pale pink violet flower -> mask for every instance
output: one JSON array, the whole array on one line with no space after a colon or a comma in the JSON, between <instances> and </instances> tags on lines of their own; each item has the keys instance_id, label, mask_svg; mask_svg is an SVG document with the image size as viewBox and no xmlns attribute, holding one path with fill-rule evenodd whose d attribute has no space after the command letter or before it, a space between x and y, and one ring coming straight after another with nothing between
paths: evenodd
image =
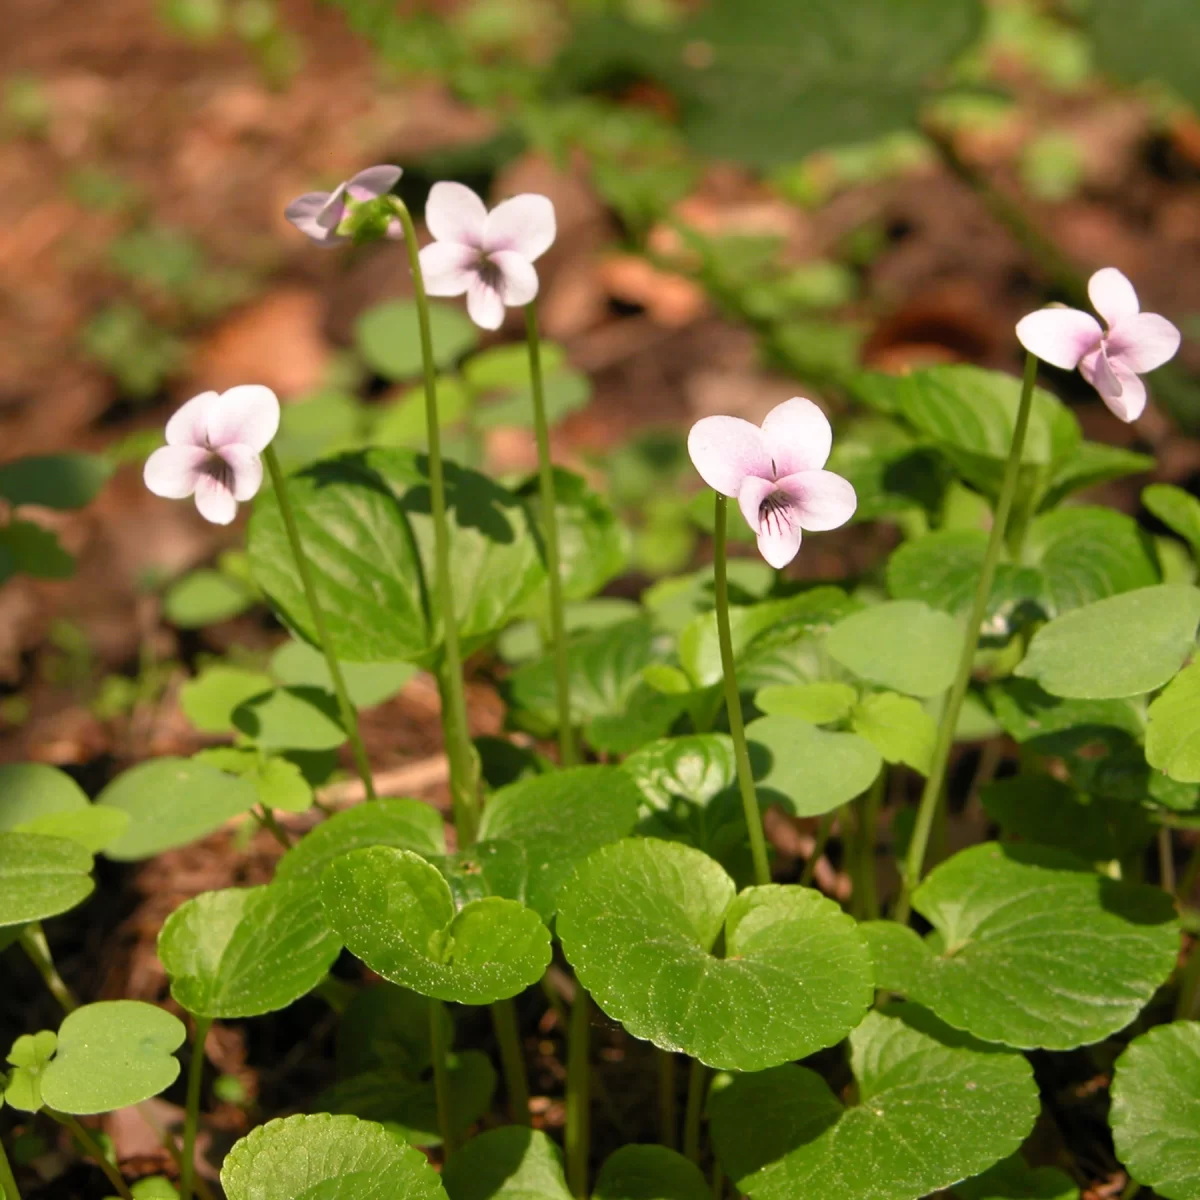
<instances>
[{"instance_id":1,"label":"pale pink violet flower","mask_svg":"<svg viewBox=\"0 0 1200 1200\"><path fill-rule=\"evenodd\" d=\"M167 445L151 454L144 467L144 480L149 490L161 497L177 499L194 495L197 508L206 521L224 525L234 521L238 503L251 499L259 490L264 475L260 455L277 432L281 414L278 400L273 390L261 385L241 385L219 394L211 390L197 395L182 406L168 421L165 432Z\"/></svg>"},{"instance_id":2,"label":"pale pink violet flower","mask_svg":"<svg viewBox=\"0 0 1200 1200\"><path fill-rule=\"evenodd\" d=\"M806 398L792 398L773 408L760 427L735 416L711 416L700 419L689 432L688 452L703 480L717 492L737 500L743 516L757 536L759 552L772 567L783 568L799 553L802 529L826 532L848 522L858 502L853 486L841 476L823 469L832 448L832 431L828 420L818 406Z\"/></svg>"},{"instance_id":3,"label":"pale pink violet flower","mask_svg":"<svg viewBox=\"0 0 1200 1200\"><path fill-rule=\"evenodd\" d=\"M1062 307L1050 307L1025 316L1016 326L1017 337L1028 352L1050 364L1068 370L1078 367L1085 380L1095 388L1111 411L1122 421L1133 422L1143 413L1148 395L1140 376L1162 365L1174 356L1180 345L1181 333L1169 320L1155 313L1141 313L1137 295L1130 281L1117 268L1105 268L1096 272L1087 283L1091 303L1107 324L1107 331L1088 312Z\"/></svg>"},{"instance_id":4,"label":"pale pink violet flower","mask_svg":"<svg viewBox=\"0 0 1200 1200\"><path fill-rule=\"evenodd\" d=\"M373 201L389 193L402 175L401 167L383 164L365 169L341 184L332 192L311 192L300 196L285 209L285 217L315 243L327 249L350 240L351 235L343 227L343 223L354 204ZM402 236L402 228L397 217L388 223L387 236L397 238Z\"/></svg>"},{"instance_id":5,"label":"pale pink violet flower","mask_svg":"<svg viewBox=\"0 0 1200 1200\"><path fill-rule=\"evenodd\" d=\"M420 262L428 295L450 297L466 294L468 314L482 328L493 330L502 325L505 307L522 306L532 301L538 293L538 276L532 264L553 244L557 232L553 203L545 196L530 193L514 196L488 211L482 199L472 190L456 182L438 182L432 188L424 211L427 227L436 240L421 251Z\"/></svg>"}]
</instances>

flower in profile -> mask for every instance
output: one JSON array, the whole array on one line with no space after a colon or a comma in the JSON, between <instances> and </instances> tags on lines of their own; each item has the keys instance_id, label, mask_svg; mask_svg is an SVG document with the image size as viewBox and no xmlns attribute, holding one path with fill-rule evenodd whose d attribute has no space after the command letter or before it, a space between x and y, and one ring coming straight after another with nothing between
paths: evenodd
<instances>
[{"instance_id":1,"label":"flower in profile","mask_svg":"<svg viewBox=\"0 0 1200 1200\"><path fill-rule=\"evenodd\" d=\"M391 165L378 165L365 169L341 184L332 192L311 192L300 196L289 204L285 212L286 218L315 243L328 248L353 239L355 218L363 205L368 205L387 195L402 175L402 168ZM384 214L378 234L399 238L403 233L398 219Z\"/></svg>"},{"instance_id":2,"label":"flower in profile","mask_svg":"<svg viewBox=\"0 0 1200 1200\"><path fill-rule=\"evenodd\" d=\"M688 452L703 480L717 492L737 500L744 517L757 536L759 552L772 567L781 568L793 560L801 546L801 530L824 531L842 526L853 514L858 503L854 489L846 479L823 469L832 448L832 431L828 420L818 406L806 398L791 398L772 409L760 427L735 416L709 416L698 421L689 432Z\"/></svg>"},{"instance_id":3,"label":"flower in profile","mask_svg":"<svg viewBox=\"0 0 1200 1200\"><path fill-rule=\"evenodd\" d=\"M165 432L167 444L151 454L145 465L144 480L150 491L162 497L177 499L194 495L197 508L204 519L217 524L229 524L235 518L238 502L250 500L262 486L263 468L260 455L277 432L281 414L278 400L273 390L261 385L241 385L221 393L206 391L188 401L168 421Z\"/></svg>"},{"instance_id":4,"label":"flower in profile","mask_svg":"<svg viewBox=\"0 0 1200 1200\"><path fill-rule=\"evenodd\" d=\"M432 187L425 209L426 225L436 240L421 251L420 262L428 295L450 297L466 294L468 312L472 320L483 329L496 330L502 323L506 306L522 306L532 301L538 293L538 277L533 264L552 244L557 233L553 203L545 196L530 193L513 196L490 211L472 189L455 182L439 182Z\"/></svg>"},{"instance_id":5,"label":"flower in profile","mask_svg":"<svg viewBox=\"0 0 1200 1200\"><path fill-rule=\"evenodd\" d=\"M1078 367L1085 380L1095 388L1111 411L1124 422L1136 421L1145 408L1147 393L1140 376L1166 363L1177 352L1181 339L1180 332L1169 320L1155 313L1141 313L1138 298L1130 281L1115 267L1098 270L1087 283L1090 301L1108 325L1104 330L1090 313L1063 307L1050 307L1025 316L1016 326L1017 337L1028 352L1052 365L1069 370Z\"/></svg>"}]
</instances>

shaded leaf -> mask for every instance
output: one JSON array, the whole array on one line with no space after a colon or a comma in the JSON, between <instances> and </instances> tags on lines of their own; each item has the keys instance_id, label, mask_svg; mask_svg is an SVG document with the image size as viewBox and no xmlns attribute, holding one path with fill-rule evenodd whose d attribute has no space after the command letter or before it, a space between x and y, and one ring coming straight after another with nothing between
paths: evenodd
<instances>
[{"instance_id":1,"label":"shaded leaf","mask_svg":"<svg viewBox=\"0 0 1200 1200\"><path fill-rule=\"evenodd\" d=\"M91 876L93 861L91 853L75 840L36 833L0 832L0 925L19 926L68 911L88 897L94 889L95 883Z\"/></svg>"}]
</instances>

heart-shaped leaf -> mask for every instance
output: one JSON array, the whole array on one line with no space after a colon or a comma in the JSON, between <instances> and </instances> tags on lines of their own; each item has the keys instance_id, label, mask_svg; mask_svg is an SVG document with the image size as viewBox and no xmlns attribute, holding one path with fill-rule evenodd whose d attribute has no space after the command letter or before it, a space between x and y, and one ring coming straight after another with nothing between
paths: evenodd
<instances>
[{"instance_id":1,"label":"heart-shaped leaf","mask_svg":"<svg viewBox=\"0 0 1200 1200\"><path fill-rule=\"evenodd\" d=\"M221 663L207 668L194 678L183 684L179 694L180 706L190 722L197 730L207 733L227 733L234 729L233 714L240 705L250 699L271 691L273 685L270 676Z\"/></svg>"},{"instance_id":2,"label":"heart-shaped leaf","mask_svg":"<svg viewBox=\"0 0 1200 1200\"><path fill-rule=\"evenodd\" d=\"M870 1001L869 962L853 922L833 903L808 888L774 886L754 887L737 894L733 880L718 864L697 849L654 839L629 839L597 851L582 863L561 894L557 928L566 956L599 1006L633 1034L669 1051L682 1051L717 1068L756 1071L836 1043L857 1023ZM723 934L723 956L712 953Z\"/></svg>"},{"instance_id":3,"label":"heart-shaped leaf","mask_svg":"<svg viewBox=\"0 0 1200 1200\"><path fill-rule=\"evenodd\" d=\"M181 1067L173 1052L185 1041L186 1029L179 1019L160 1008L139 1001L121 1000L88 1004L68 1014L59 1029L56 1057L42 1072L42 1093L45 1104L58 1111L75 1114L101 1113L133 1105L161 1093L177 1078Z\"/></svg>"},{"instance_id":4,"label":"heart-shaped leaf","mask_svg":"<svg viewBox=\"0 0 1200 1200\"><path fill-rule=\"evenodd\" d=\"M435 998L482 1005L515 995L540 979L550 957L549 931L537 913L515 901L494 897L474 901L456 911L450 887L436 868L411 851L379 846L353 851L334 860L322 875L321 889L327 919L351 951L384 978Z\"/></svg>"},{"instance_id":5,"label":"heart-shaped leaf","mask_svg":"<svg viewBox=\"0 0 1200 1200\"><path fill-rule=\"evenodd\" d=\"M221 1184L229 1200L446 1200L445 1189L424 1155L378 1124L351 1116L322 1114L278 1118L256 1128L234 1145L221 1167Z\"/></svg>"},{"instance_id":6,"label":"heart-shaped leaf","mask_svg":"<svg viewBox=\"0 0 1200 1200\"><path fill-rule=\"evenodd\" d=\"M245 778L254 785L260 803L268 808L291 812L304 812L311 806L314 798L312 787L298 764L284 758L265 755L255 750L226 746L199 751L192 760L209 765L229 774Z\"/></svg>"},{"instance_id":7,"label":"heart-shaped leaf","mask_svg":"<svg viewBox=\"0 0 1200 1200\"><path fill-rule=\"evenodd\" d=\"M374 707L400 692L415 673L415 667L403 662L358 663L341 661L339 665L352 704L359 709ZM273 654L270 661L270 672L283 684L292 687L313 687L333 692L333 683L323 654L313 646L296 638L282 644Z\"/></svg>"},{"instance_id":8,"label":"heart-shaped leaf","mask_svg":"<svg viewBox=\"0 0 1200 1200\"><path fill-rule=\"evenodd\" d=\"M517 1126L509 1126L483 1133L470 1141L455 1154L443 1172L443 1182L451 1200L571 1200L564 1173L562 1152L545 1133Z\"/></svg>"},{"instance_id":9,"label":"heart-shaped leaf","mask_svg":"<svg viewBox=\"0 0 1200 1200\"><path fill-rule=\"evenodd\" d=\"M326 867L339 856L363 847L388 846L409 850L426 858L445 854L442 817L432 805L420 801L400 798L385 798L374 803L355 806L338 813L311 830L282 857L276 867L275 880L304 881L315 888Z\"/></svg>"},{"instance_id":10,"label":"heart-shaped leaf","mask_svg":"<svg viewBox=\"0 0 1200 1200\"><path fill-rule=\"evenodd\" d=\"M232 713L232 721L235 727L265 751L296 750L328 750L341 746L347 738L335 696L321 689L309 687L287 687L273 689L240 703Z\"/></svg>"},{"instance_id":11,"label":"heart-shaped leaf","mask_svg":"<svg viewBox=\"0 0 1200 1200\"><path fill-rule=\"evenodd\" d=\"M254 784L197 761L163 756L126 770L105 788L97 798L97 804L126 812L130 821L124 833L106 848L106 855L121 862L147 858L206 836L232 817L243 813L259 801Z\"/></svg>"},{"instance_id":12,"label":"heart-shaped leaf","mask_svg":"<svg viewBox=\"0 0 1200 1200\"><path fill-rule=\"evenodd\" d=\"M1200 500L1181 488L1165 484L1154 484L1144 489L1141 498L1146 508L1189 544L1195 556L1200 557Z\"/></svg>"},{"instance_id":13,"label":"heart-shaped leaf","mask_svg":"<svg viewBox=\"0 0 1200 1200\"><path fill-rule=\"evenodd\" d=\"M68 911L90 895L95 885L91 875L93 860L90 852L74 840L34 833L0 833L0 922L5 926L18 926Z\"/></svg>"},{"instance_id":14,"label":"heart-shaped leaf","mask_svg":"<svg viewBox=\"0 0 1200 1200\"><path fill-rule=\"evenodd\" d=\"M81 508L89 504L113 471L106 459L96 455L76 454L56 454L21 458L0 465L0 494L11 506L32 505L61 510Z\"/></svg>"},{"instance_id":15,"label":"heart-shaped leaf","mask_svg":"<svg viewBox=\"0 0 1200 1200\"><path fill-rule=\"evenodd\" d=\"M1194 663L1178 674L1150 706L1147 713L1146 758L1150 765L1178 781L1191 783L1200 782L1200 663Z\"/></svg>"},{"instance_id":16,"label":"heart-shaped leaf","mask_svg":"<svg viewBox=\"0 0 1200 1200\"><path fill-rule=\"evenodd\" d=\"M182 629L195 629L230 619L251 607L256 601L255 593L242 582L221 571L205 568L189 573L171 585L164 596L164 612L169 622Z\"/></svg>"},{"instance_id":17,"label":"heart-shaped leaf","mask_svg":"<svg viewBox=\"0 0 1200 1200\"><path fill-rule=\"evenodd\" d=\"M592 1200L709 1200L711 1191L698 1167L683 1156L663 1146L651 1145L626 1145L615 1152L606 1160L597 1178Z\"/></svg>"},{"instance_id":18,"label":"heart-shaped leaf","mask_svg":"<svg viewBox=\"0 0 1200 1200\"><path fill-rule=\"evenodd\" d=\"M882 692L867 696L855 708L850 722L854 731L873 744L887 762L903 763L924 774L928 774L937 736L937 725L933 718L915 698L891 692Z\"/></svg>"},{"instance_id":19,"label":"heart-shaped leaf","mask_svg":"<svg viewBox=\"0 0 1200 1200\"><path fill-rule=\"evenodd\" d=\"M1167 1200L1196 1200L1200 1195L1200 1145L1195 1134L1200 1125L1200 1021L1179 1021L1150 1030L1133 1040L1115 1063L1110 1117L1117 1153L1135 1180Z\"/></svg>"},{"instance_id":20,"label":"heart-shaped leaf","mask_svg":"<svg viewBox=\"0 0 1200 1200\"><path fill-rule=\"evenodd\" d=\"M1179 949L1179 930L1170 896L1154 887L1121 883L1095 873L1076 857L1047 847L987 843L962 851L934 870L913 894L913 905L935 928L924 941L911 929L889 922L872 922L861 927L873 951L876 986L909 996L947 1023L984 1040L1022 1048L1069 1049L1101 1040L1128 1025L1171 973Z\"/></svg>"},{"instance_id":21,"label":"heart-shaped leaf","mask_svg":"<svg viewBox=\"0 0 1200 1200\"><path fill-rule=\"evenodd\" d=\"M1020 1154L1014 1154L980 1175L956 1184L952 1190L958 1200L1079 1200L1079 1190L1068 1175L1054 1167L1030 1168Z\"/></svg>"},{"instance_id":22,"label":"heart-shaped leaf","mask_svg":"<svg viewBox=\"0 0 1200 1200\"><path fill-rule=\"evenodd\" d=\"M318 899L306 883L282 881L259 887L204 892L180 905L165 921L158 939L158 953L171 981L171 995L183 1008L196 1016L227 1019L255 1016L282 1009L313 989L324 977L341 949L339 940L327 929Z\"/></svg>"},{"instance_id":23,"label":"heart-shaped leaf","mask_svg":"<svg viewBox=\"0 0 1200 1200\"><path fill-rule=\"evenodd\" d=\"M1107 699L1139 695L1165 684L1182 666L1195 642L1200 615L1200 590L1189 585L1163 584L1109 597L1056 617L1036 633L1016 674L1034 679L1052 695L1081 699Z\"/></svg>"},{"instance_id":24,"label":"heart-shaped leaf","mask_svg":"<svg viewBox=\"0 0 1200 1200\"><path fill-rule=\"evenodd\" d=\"M1023 1056L985 1045L946 1028L917 1006L900 1004L870 1013L850 1035L850 1058L857 1084L857 1102L846 1108L818 1073L792 1065L734 1078L709 1098L711 1130L718 1158L741 1192L756 1200L791 1200L803 1196L869 1197L873 1200L915 1200L978 1173L1018 1148L1038 1114L1038 1096L1029 1065Z\"/></svg>"},{"instance_id":25,"label":"heart-shaped leaf","mask_svg":"<svg viewBox=\"0 0 1200 1200\"><path fill-rule=\"evenodd\" d=\"M443 611L427 602L425 581L435 576L427 458L401 449L379 449L314 464L288 479L289 493L331 639L340 659L371 663L404 661L428 666L437 658L442 639ZM450 558L460 635L467 651L507 624L544 580L544 569L528 511L517 497L479 473L448 463L445 476L450 514ZM255 578L292 625L312 640L316 634L279 510L271 492L259 497L249 528L249 551Z\"/></svg>"},{"instance_id":26,"label":"heart-shaped leaf","mask_svg":"<svg viewBox=\"0 0 1200 1200\"><path fill-rule=\"evenodd\" d=\"M375 372L394 382L416 378L421 372L423 363L417 308L414 300L402 299L375 305L360 316L355 327L356 344L365 361ZM478 330L457 305L436 302L428 306L435 367L443 369L451 366L461 357L474 348L478 341Z\"/></svg>"},{"instance_id":27,"label":"heart-shaped leaf","mask_svg":"<svg viewBox=\"0 0 1200 1200\"><path fill-rule=\"evenodd\" d=\"M6 1060L14 1068L0 1096L9 1106L18 1110L31 1113L40 1111L43 1106L41 1087L41 1078L57 1047L57 1034L50 1030L44 1030L32 1035L22 1035L15 1040Z\"/></svg>"},{"instance_id":28,"label":"heart-shaped leaf","mask_svg":"<svg viewBox=\"0 0 1200 1200\"><path fill-rule=\"evenodd\" d=\"M754 698L755 705L763 714L795 717L815 725L837 722L849 716L858 698L857 690L848 684L832 682L817 682L808 684L772 685L759 689Z\"/></svg>"},{"instance_id":29,"label":"heart-shaped leaf","mask_svg":"<svg viewBox=\"0 0 1200 1200\"><path fill-rule=\"evenodd\" d=\"M56 768L42 764L23 763L0 766L0 795L3 799L3 809L0 813L0 831L33 833L76 841L92 854L98 853L120 836L129 822L127 814L90 804L86 795L70 776Z\"/></svg>"},{"instance_id":30,"label":"heart-shaped leaf","mask_svg":"<svg viewBox=\"0 0 1200 1200\"><path fill-rule=\"evenodd\" d=\"M762 801L778 803L795 816L815 816L833 810L866 790L882 768L881 754L872 743L855 733L829 732L794 717L769 715L750 722L746 728L752 765Z\"/></svg>"},{"instance_id":31,"label":"heart-shaped leaf","mask_svg":"<svg viewBox=\"0 0 1200 1200\"><path fill-rule=\"evenodd\" d=\"M1129 475L1139 474L1153 470L1156 462L1152 457L1103 443L1082 441L1068 457L1061 457L1055 462L1040 503L1042 509L1053 509L1067 496L1076 491Z\"/></svg>"},{"instance_id":32,"label":"heart-shaped leaf","mask_svg":"<svg viewBox=\"0 0 1200 1200\"><path fill-rule=\"evenodd\" d=\"M835 660L861 678L893 690L920 697L936 696L950 686L962 647L964 629L952 617L915 600L896 600L866 608L839 621L824 638L825 649Z\"/></svg>"}]
</instances>

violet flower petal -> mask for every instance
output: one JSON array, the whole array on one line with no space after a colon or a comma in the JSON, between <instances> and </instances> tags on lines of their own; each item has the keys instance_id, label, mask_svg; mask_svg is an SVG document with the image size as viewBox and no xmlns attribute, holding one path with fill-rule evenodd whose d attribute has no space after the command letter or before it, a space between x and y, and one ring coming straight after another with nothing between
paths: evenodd
<instances>
[{"instance_id":1,"label":"violet flower petal","mask_svg":"<svg viewBox=\"0 0 1200 1200\"><path fill-rule=\"evenodd\" d=\"M237 502L232 491L224 480L211 473L204 473L198 479L195 494L195 502L200 515L213 524L226 525L232 522L237 513Z\"/></svg>"},{"instance_id":2,"label":"violet flower petal","mask_svg":"<svg viewBox=\"0 0 1200 1200\"><path fill-rule=\"evenodd\" d=\"M552 202L541 194L525 193L511 198L496 206L487 216L483 232L482 247L490 254L500 251L516 252L532 263L554 244L556 233L556 218Z\"/></svg>"},{"instance_id":3,"label":"violet flower petal","mask_svg":"<svg viewBox=\"0 0 1200 1200\"><path fill-rule=\"evenodd\" d=\"M1170 360L1178 351L1181 341L1180 331L1166 318L1154 313L1141 313L1116 324L1107 338L1107 350L1110 360L1118 360L1133 372L1140 374L1153 370Z\"/></svg>"},{"instance_id":4,"label":"violet flower petal","mask_svg":"<svg viewBox=\"0 0 1200 1200\"><path fill-rule=\"evenodd\" d=\"M483 233L488 214L484 202L473 190L452 180L434 183L427 200L425 210L425 223L430 233L439 241L455 243L479 248L482 244Z\"/></svg>"},{"instance_id":5,"label":"violet flower petal","mask_svg":"<svg viewBox=\"0 0 1200 1200\"><path fill-rule=\"evenodd\" d=\"M688 435L688 452L694 466L707 485L725 496L738 497L746 477L755 476L768 480L775 478L762 430L750 422L732 416L708 416L695 423Z\"/></svg>"},{"instance_id":6,"label":"violet flower petal","mask_svg":"<svg viewBox=\"0 0 1200 1200\"><path fill-rule=\"evenodd\" d=\"M757 476L751 475L745 477L737 493L737 498L740 510L749 527L757 534L760 528L761 505L775 489L775 485L771 480Z\"/></svg>"},{"instance_id":7,"label":"violet flower petal","mask_svg":"<svg viewBox=\"0 0 1200 1200\"><path fill-rule=\"evenodd\" d=\"M154 494L164 498L183 499L194 492L203 469L211 454L203 447L191 445L166 445L154 451L146 461L143 474L145 485Z\"/></svg>"},{"instance_id":8,"label":"violet flower petal","mask_svg":"<svg viewBox=\"0 0 1200 1200\"><path fill-rule=\"evenodd\" d=\"M221 448L240 443L255 452L263 451L278 431L280 411L278 399L272 390L262 385L242 385L230 389L215 398L207 410L208 442L212 447Z\"/></svg>"},{"instance_id":9,"label":"violet flower petal","mask_svg":"<svg viewBox=\"0 0 1200 1200\"><path fill-rule=\"evenodd\" d=\"M503 322L505 310L504 302L499 291L477 274L471 281L467 291L467 308L471 319L482 328L490 330L497 330Z\"/></svg>"},{"instance_id":10,"label":"violet flower petal","mask_svg":"<svg viewBox=\"0 0 1200 1200\"><path fill-rule=\"evenodd\" d=\"M832 429L826 416L816 404L805 398L795 397L778 405L768 413L762 424L763 438L774 464L773 477L777 478L801 471L817 470L823 467L829 456L832 444Z\"/></svg>"},{"instance_id":11,"label":"violet flower petal","mask_svg":"<svg viewBox=\"0 0 1200 1200\"><path fill-rule=\"evenodd\" d=\"M1110 328L1125 320L1138 314L1140 310L1138 298L1132 284L1122 272L1109 266L1098 271L1089 279L1088 286L1089 297L1094 308L1104 319Z\"/></svg>"},{"instance_id":12,"label":"violet flower petal","mask_svg":"<svg viewBox=\"0 0 1200 1200\"><path fill-rule=\"evenodd\" d=\"M814 470L795 473L779 479L775 486L791 498L796 518L803 529L817 532L835 529L849 521L857 507L856 493L850 482L835 473L823 470Z\"/></svg>"},{"instance_id":13,"label":"violet flower petal","mask_svg":"<svg viewBox=\"0 0 1200 1200\"><path fill-rule=\"evenodd\" d=\"M1016 327L1017 338L1027 351L1043 361L1060 368L1069 370L1077 367L1083 357L1097 347L1103 334L1100 324L1089 314L1079 310L1063 308L1047 308L1027 315L1019 321Z\"/></svg>"},{"instance_id":14,"label":"violet flower petal","mask_svg":"<svg viewBox=\"0 0 1200 1200\"><path fill-rule=\"evenodd\" d=\"M468 245L451 242L432 242L420 251L420 264L427 294L431 296L451 297L465 294L473 280L479 277L479 250Z\"/></svg>"},{"instance_id":15,"label":"violet flower petal","mask_svg":"<svg viewBox=\"0 0 1200 1200\"><path fill-rule=\"evenodd\" d=\"M759 552L768 564L778 570L786 566L797 556L802 540L801 528L794 512L784 507L767 515L760 523L757 540Z\"/></svg>"},{"instance_id":16,"label":"violet flower petal","mask_svg":"<svg viewBox=\"0 0 1200 1200\"><path fill-rule=\"evenodd\" d=\"M530 261L520 253L513 251L496 251L489 256L491 264L500 271L500 290L504 304L510 307L519 307L529 303L537 296L539 285L537 272Z\"/></svg>"},{"instance_id":17,"label":"violet flower petal","mask_svg":"<svg viewBox=\"0 0 1200 1200\"><path fill-rule=\"evenodd\" d=\"M376 199L389 193L402 176L402 169L398 166L384 164L367 168L359 172L346 182L345 186L349 195L357 201L367 201Z\"/></svg>"},{"instance_id":18,"label":"violet flower petal","mask_svg":"<svg viewBox=\"0 0 1200 1200\"><path fill-rule=\"evenodd\" d=\"M235 499L242 502L252 499L260 489L263 479L263 463L258 453L248 445L235 443L223 447L218 454L228 467L232 477L230 488Z\"/></svg>"},{"instance_id":19,"label":"violet flower petal","mask_svg":"<svg viewBox=\"0 0 1200 1200\"><path fill-rule=\"evenodd\" d=\"M194 446L205 447L207 443L207 416L210 406L218 398L216 391L208 391L196 395L179 408L168 421L165 428L165 436L167 444L173 446Z\"/></svg>"}]
</instances>

